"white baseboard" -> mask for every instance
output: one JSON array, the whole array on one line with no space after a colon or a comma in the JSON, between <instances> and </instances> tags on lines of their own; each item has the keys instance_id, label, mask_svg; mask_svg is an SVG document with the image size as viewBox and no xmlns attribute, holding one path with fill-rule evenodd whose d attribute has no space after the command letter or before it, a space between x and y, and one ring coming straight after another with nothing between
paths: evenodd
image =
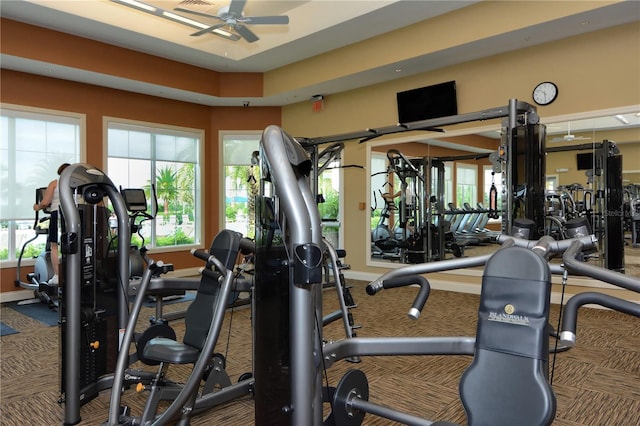
<instances>
[{"instance_id":1,"label":"white baseboard","mask_svg":"<svg viewBox=\"0 0 640 426\"><path fill-rule=\"evenodd\" d=\"M33 291L29 290L23 290L19 290L7 292L0 293L0 303L5 303L23 300L33 299L34 295Z\"/></svg>"}]
</instances>

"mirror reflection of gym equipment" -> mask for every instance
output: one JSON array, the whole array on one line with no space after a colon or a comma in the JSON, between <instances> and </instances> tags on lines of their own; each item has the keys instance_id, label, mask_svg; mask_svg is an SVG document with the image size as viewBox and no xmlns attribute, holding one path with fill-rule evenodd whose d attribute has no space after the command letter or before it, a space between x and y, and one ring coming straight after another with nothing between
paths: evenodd
<instances>
[{"instance_id":1,"label":"mirror reflection of gym equipment","mask_svg":"<svg viewBox=\"0 0 640 426\"><path fill-rule=\"evenodd\" d=\"M546 167L546 187L545 191L546 215L544 232L551 235L566 235L566 222L571 219L570 228L585 225L576 217L588 217L589 226L593 225L594 215L600 218L595 222L596 232L600 235L598 249L589 254L591 261L613 270L625 271L625 247L633 248L639 239L634 229L638 229L632 206L637 206L637 185L633 183L633 171L639 164L634 156L628 157L628 162L623 164L621 150L615 141L604 139L598 142L596 135L616 134L617 127L607 132L608 127L594 127L592 137L570 135L580 142L592 138L594 142L575 144L569 139L547 134L546 157L553 158L552 165ZM455 205L449 202L450 211L458 213L457 220L452 222L452 228L456 228L471 208L478 214L484 211L484 205L454 209ZM605 126L613 126L604 118L584 121L580 123L579 135L589 134L583 127L607 121ZM370 152L379 154L386 144L401 150L405 142L376 145ZM370 266L383 266L378 260L384 258L372 249ZM505 133L501 132L484 131L477 134L493 138ZM461 144L466 140L464 135L446 139L452 142L459 138ZM632 149L637 142L629 143L625 138L624 149ZM497 229L494 220L490 224L489 237ZM478 154L469 154L466 159L483 158ZM564 172L570 171L573 181L567 181ZM631 274L635 273L635 261L631 259ZM372 179L371 186L374 190L380 184ZM486 193L488 186L486 173L483 180ZM491 245L479 253L495 249L495 245ZM469 250L463 255L474 255L477 251ZM575 169L581 170L582 177L576 177ZM552 124L554 131L558 131L559 126ZM563 185L556 184L561 176ZM594 155L601 159L594 163ZM371 198L375 208L376 198ZM454 156L450 156L451 161L456 161ZM568 167L557 168L558 164ZM559 158L563 159L562 163L557 163ZM429 145L424 145L427 153ZM437 137L432 137L437 144ZM559 140L565 142L558 145ZM429 144L429 138L424 143Z\"/></svg>"}]
</instances>

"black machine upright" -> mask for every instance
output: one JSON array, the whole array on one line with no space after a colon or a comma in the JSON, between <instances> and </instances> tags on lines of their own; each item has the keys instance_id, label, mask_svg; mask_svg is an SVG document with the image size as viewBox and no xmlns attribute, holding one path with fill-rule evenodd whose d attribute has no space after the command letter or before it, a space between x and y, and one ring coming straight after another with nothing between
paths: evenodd
<instances>
[{"instance_id":1,"label":"black machine upright","mask_svg":"<svg viewBox=\"0 0 640 426\"><path fill-rule=\"evenodd\" d=\"M128 247L130 238L127 209L117 189L106 175L95 167L85 164L74 164L65 169L59 180L62 220L64 227L61 237L61 249L63 262L60 318L61 330L61 402L65 404L64 424L76 424L80 422L80 407L109 385L100 381L114 370L118 352L118 331L126 326L128 305L127 290L129 271L129 250L117 250L116 268L112 272L118 279L115 285L108 280L103 279L108 253L108 212L103 203L105 197L109 198L118 222L118 247Z\"/></svg>"}]
</instances>

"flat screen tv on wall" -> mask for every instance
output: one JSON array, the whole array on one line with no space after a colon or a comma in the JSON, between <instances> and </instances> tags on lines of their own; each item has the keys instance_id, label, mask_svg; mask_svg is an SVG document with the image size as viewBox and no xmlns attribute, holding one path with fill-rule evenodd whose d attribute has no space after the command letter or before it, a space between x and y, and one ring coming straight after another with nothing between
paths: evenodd
<instances>
[{"instance_id":1,"label":"flat screen tv on wall","mask_svg":"<svg viewBox=\"0 0 640 426\"><path fill-rule=\"evenodd\" d=\"M589 170L593 168L593 164L594 158L592 151L587 153L580 153L576 154L577 170Z\"/></svg>"},{"instance_id":2,"label":"flat screen tv on wall","mask_svg":"<svg viewBox=\"0 0 640 426\"><path fill-rule=\"evenodd\" d=\"M454 80L433 85L401 92L397 92L398 119L399 123L407 123L446 116L457 115L456 84Z\"/></svg>"}]
</instances>

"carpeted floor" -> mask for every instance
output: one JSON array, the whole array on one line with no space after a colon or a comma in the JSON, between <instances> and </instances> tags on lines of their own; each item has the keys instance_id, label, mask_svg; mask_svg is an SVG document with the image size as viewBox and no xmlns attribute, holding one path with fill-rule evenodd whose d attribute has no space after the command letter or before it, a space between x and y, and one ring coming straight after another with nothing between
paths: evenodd
<instances>
[{"instance_id":1,"label":"carpeted floor","mask_svg":"<svg viewBox=\"0 0 640 426\"><path fill-rule=\"evenodd\" d=\"M8 308L27 316L48 326L54 326L59 324L59 314L57 310L49 308L49 306L43 303L37 303L21 304L18 302L12 302L6 304Z\"/></svg>"},{"instance_id":2,"label":"carpeted floor","mask_svg":"<svg viewBox=\"0 0 640 426\"><path fill-rule=\"evenodd\" d=\"M579 315L577 347L556 356L553 387L558 403L555 425L567 426L590 425L640 425L640 319L605 310L582 308ZM1 337L1 387L0 424L10 426L61 424L64 409L58 405L59 391L59 329L48 326L3 305L0 311L2 322L19 332ZM458 398L457 381L471 358L463 356L366 357L358 365L341 360L328 370L327 379L334 387L348 369L356 368L366 372L370 389L370 401L390 406L427 419L465 423L465 416ZM352 311L356 322L364 327L358 331L358 336L420 336L474 335L479 296L439 291L433 291L419 321L408 320L406 313L416 294L415 288L386 290L373 297L365 294L365 282L354 282L353 295L358 307ZM225 354L227 359L227 372L234 383L241 374L252 370L250 308L245 306L228 313L216 351ZM249 395L192 419L193 425L253 425L253 401ZM82 425L99 425L108 418L109 391L105 391L81 408ZM127 390L122 399L137 415L147 393L137 394ZM339 321L326 327L323 334L326 339L339 339L345 336ZM324 313L337 309L337 300L332 288L324 291ZM390 425L394 422L366 415L363 425ZM187 370L171 368L168 377L181 381L185 381ZM176 303L165 307L167 312L184 310L187 303ZM179 336L183 334L184 326L182 319L172 323ZM154 313L152 308L145 308L139 327ZM552 321L558 321L558 306L552 308Z\"/></svg>"}]
</instances>

